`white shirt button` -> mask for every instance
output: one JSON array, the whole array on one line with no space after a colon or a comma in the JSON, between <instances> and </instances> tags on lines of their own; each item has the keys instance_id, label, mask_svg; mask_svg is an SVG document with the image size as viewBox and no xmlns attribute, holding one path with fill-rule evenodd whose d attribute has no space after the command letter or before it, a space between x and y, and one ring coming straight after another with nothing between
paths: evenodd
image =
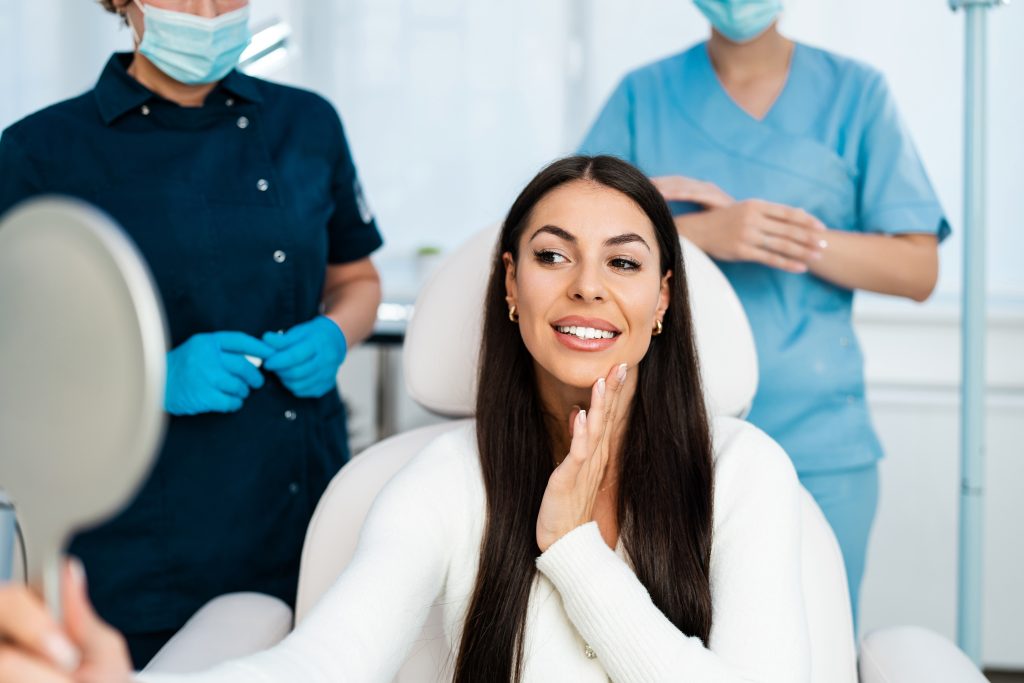
<instances>
[{"instance_id":1,"label":"white shirt button","mask_svg":"<svg viewBox=\"0 0 1024 683\"><path fill-rule=\"evenodd\" d=\"M839 341L841 347L848 347L850 343L850 341L848 337L842 336Z\"/></svg>"},{"instance_id":2,"label":"white shirt button","mask_svg":"<svg viewBox=\"0 0 1024 683\"><path fill-rule=\"evenodd\" d=\"M273 259L278 263L283 263L286 259L286 253L281 250L276 250L273 254Z\"/></svg>"},{"instance_id":3,"label":"white shirt button","mask_svg":"<svg viewBox=\"0 0 1024 683\"><path fill-rule=\"evenodd\" d=\"M288 489L289 493L293 495L297 494L299 491L299 486L297 482L293 482L289 484Z\"/></svg>"},{"instance_id":4,"label":"white shirt button","mask_svg":"<svg viewBox=\"0 0 1024 683\"><path fill-rule=\"evenodd\" d=\"M240 116L237 120L236 125L241 129L246 129L249 125L249 119L245 116Z\"/></svg>"},{"instance_id":5,"label":"white shirt button","mask_svg":"<svg viewBox=\"0 0 1024 683\"><path fill-rule=\"evenodd\" d=\"M146 104L142 105L140 111L143 116L147 116L149 115L151 110Z\"/></svg>"},{"instance_id":6,"label":"white shirt button","mask_svg":"<svg viewBox=\"0 0 1024 683\"><path fill-rule=\"evenodd\" d=\"M292 410L286 410L284 414L285 419L289 421L294 421L297 417L297 413Z\"/></svg>"},{"instance_id":7,"label":"white shirt button","mask_svg":"<svg viewBox=\"0 0 1024 683\"><path fill-rule=\"evenodd\" d=\"M226 106L231 107L233 106L235 102L233 98L227 98L225 102Z\"/></svg>"},{"instance_id":8,"label":"white shirt button","mask_svg":"<svg viewBox=\"0 0 1024 683\"><path fill-rule=\"evenodd\" d=\"M855 403L857 398L853 395L847 395L846 399L847 403L851 405Z\"/></svg>"},{"instance_id":9,"label":"white shirt button","mask_svg":"<svg viewBox=\"0 0 1024 683\"><path fill-rule=\"evenodd\" d=\"M262 192L266 192L269 188L269 183L266 179L260 178L257 182L257 186L258 190Z\"/></svg>"}]
</instances>

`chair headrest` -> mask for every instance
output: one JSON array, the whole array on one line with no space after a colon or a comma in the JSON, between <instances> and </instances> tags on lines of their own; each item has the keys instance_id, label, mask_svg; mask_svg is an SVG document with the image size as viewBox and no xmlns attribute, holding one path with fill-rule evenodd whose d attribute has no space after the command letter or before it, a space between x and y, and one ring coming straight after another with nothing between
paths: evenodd
<instances>
[{"instance_id":1,"label":"chair headrest","mask_svg":"<svg viewBox=\"0 0 1024 683\"><path fill-rule=\"evenodd\" d=\"M478 354L481 343L484 295L500 226L491 226L479 232L446 258L420 292L405 338L403 360L407 389L412 398L432 412L451 417L470 417L475 409ZM705 394L711 414L742 416L749 407L757 387L758 368L753 336L740 301L726 278L709 257L685 238L681 239Z\"/></svg>"}]
</instances>

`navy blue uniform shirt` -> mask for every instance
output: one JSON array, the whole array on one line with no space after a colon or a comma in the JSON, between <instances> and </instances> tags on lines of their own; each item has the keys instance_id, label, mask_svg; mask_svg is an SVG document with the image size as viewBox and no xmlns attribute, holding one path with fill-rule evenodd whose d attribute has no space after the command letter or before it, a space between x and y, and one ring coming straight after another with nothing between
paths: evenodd
<instances>
[{"instance_id":1,"label":"navy blue uniform shirt","mask_svg":"<svg viewBox=\"0 0 1024 683\"><path fill-rule=\"evenodd\" d=\"M77 196L105 210L123 226L149 263L165 306L173 349L196 333L238 330L254 336L291 327L318 315L326 267L365 258L383 243L362 195L340 121L331 105L318 95L231 72L210 94L201 108L183 108L152 93L126 73L132 54L114 54L93 91L33 114L8 128L0 139L0 214L27 197L45 192ZM171 417L165 442L152 475L132 504L115 519L76 538L71 551L82 558L89 574L91 595L102 616L128 634L177 628L208 599L230 591L261 591L293 603L300 551L311 512L327 484L348 457L345 417L336 391L318 399L297 399L269 372L265 386L252 392L238 413Z\"/></svg>"}]
</instances>

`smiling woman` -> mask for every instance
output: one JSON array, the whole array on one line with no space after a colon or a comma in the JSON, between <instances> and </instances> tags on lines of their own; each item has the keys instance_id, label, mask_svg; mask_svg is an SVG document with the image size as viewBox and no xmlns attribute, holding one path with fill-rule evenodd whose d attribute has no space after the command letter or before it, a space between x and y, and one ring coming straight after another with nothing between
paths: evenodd
<instances>
[{"instance_id":1,"label":"smiling woman","mask_svg":"<svg viewBox=\"0 0 1024 683\"><path fill-rule=\"evenodd\" d=\"M486 292L476 424L456 428L433 441L382 489L364 523L354 558L291 636L271 650L194 675L140 674L145 683L286 683L296 680L391 682L433 605L441 606L455 681L552 681L640 683L674 680L793 683L808 681L808 637L800 589L799 506L797 478L785 454L758 430L728 418L710 424L704 407L680 247L666 203L638 170L612 157L573 157L555 162L539 174L518 197L502 227ZM89 612L79 577L68 574L69 614L87 614L85 625L71 633L84 655L82 666L120 683L129 677L118 639ZM0 588L0 636L17 641L20 655L40 651L55 627L23 590ZM49 680L24 667L0 671L0 683Z\"/></svg>"}]
</instances>

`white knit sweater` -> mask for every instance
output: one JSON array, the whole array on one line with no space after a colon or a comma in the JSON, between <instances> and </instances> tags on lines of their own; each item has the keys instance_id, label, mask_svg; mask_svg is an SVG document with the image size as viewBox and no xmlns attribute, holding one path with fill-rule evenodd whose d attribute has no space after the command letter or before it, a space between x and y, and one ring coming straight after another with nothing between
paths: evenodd
<instances>
[{"instance_id":1,"label":"white knit sweater","mask_svg":"<svg viewBox=\"0 0 1024 683\"><path fill-rule=\"evenodd\" d=\"M604 543L595 522L580 526L551 546L537 561L539 572L530 597L526 629L524 682L728 682L799 683L809 678L809 647L800 587L798 482L788 457L772 440L746 422L717 418L712 425L715 447L715 483L711 579L713 626L708 645L679 631L653 603L619 550L615 552ZM143 683L388 683L395 675L434 603L442 605L449 646L457 647L476 576L485 510L485 498L473 428L469 426L441 435L397 474L380 493L367 517L353 561L308 616L280 645L262 653L231 662L204 673L187 675L139 674ZM588 644L597 658L585 656Z\"/></svg>"}]
</instances>

